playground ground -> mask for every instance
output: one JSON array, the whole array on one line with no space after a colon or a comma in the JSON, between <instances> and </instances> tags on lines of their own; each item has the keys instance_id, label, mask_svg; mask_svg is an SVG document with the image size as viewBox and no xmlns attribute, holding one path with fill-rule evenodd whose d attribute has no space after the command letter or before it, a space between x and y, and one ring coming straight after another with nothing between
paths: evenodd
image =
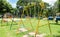
<instances>
[{"instance_id":1,"label":"playground ground","mask_svg":"<svg viewBox=\"0 0 60 37\"><path fill-rule=\"evenodd\" d=\"M19 22L13 22L13 23L12 22L3 22L1 23L1 20L0 20L0 37L23 37L23 35L28 34L28 32L35 31L36 28L36 25L37 25L38 21L37 19L31 19L31 22L32 22L33 28L31 27L30 21L27 21L26 19L25 20L23 20L24 26L22 25L22 22L21 25L19 24ZM45 33L47 34L46 37L52 37L49 35L51 33L49 32L49 28L47 23L47 20L40 20L40 24L39 24L39 30L38 30L40 34ZM50 22L51 30L52 31L53 37L60 37L60 20L58 24L55 23L55 21L49 21ZM31 28L31 31L28 31L23 33L21 32L19 34L16 33L18 28L21 26L23 26L24 28ZM10 31L10 25L11 25L11 23L12 23L12 26ZM20 25L20 26L19 25ZM34 30L33 30L34 29Z\"/></svg>"}]
</instances>

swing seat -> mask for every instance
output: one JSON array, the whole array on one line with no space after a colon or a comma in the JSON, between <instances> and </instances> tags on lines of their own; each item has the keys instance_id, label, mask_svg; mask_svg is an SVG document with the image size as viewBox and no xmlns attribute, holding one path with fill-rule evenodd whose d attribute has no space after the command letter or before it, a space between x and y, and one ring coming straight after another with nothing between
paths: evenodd
<instances>
[{"instance_id":1,"label":"swing seat","mask_svg":"<svg viewBox=\"0 0 60 37\"><path fill-rule=\"evenodd\" d=\"M60 20L60 17L56 17L56 20Z\"/></svg>"},{"instance_id":2,"label":"swing seat","mask_svg":"<svg viewBox=\"0 0 60 37\"><path fill-rule=\"evenodd\" d=\"M60 16L57 16L55 21L56 21L57 24L59 20L60 22Z\"/></svg>"},{"instance_id":3,"label":"swing seat","mask_svg":"<svg viewBox=\"0 0 60 37\"><path fill-rule=\"evenodd\" d=\"M50 16L49 15L48 20L53 20L53 18L54 17Z\"/></svg>"}]
</instances>

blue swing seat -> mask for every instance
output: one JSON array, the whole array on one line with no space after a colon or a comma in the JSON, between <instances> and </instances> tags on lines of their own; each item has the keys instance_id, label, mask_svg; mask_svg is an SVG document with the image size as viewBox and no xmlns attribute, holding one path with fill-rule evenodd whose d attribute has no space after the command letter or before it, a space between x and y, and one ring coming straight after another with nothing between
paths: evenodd
<instances>
[{"instance_id":1,"label":"blue swing seat","mask_svg":"<svg viewBox=\"0 0 60 37\"><path fill-rule=\"evenodd\" d=\"M55 20L60 20L60 16L59 16L55 18L57 19Z\"/></svg>"},{"instance_id":2,"label":"blue swing seat","mask_svg":"<svg viewBox=\"0 0 60 37\"><path fill-rule=\"evenodd\" d=\"M54 17L50 16L49 15L48 20L53 20L53 18Z\"/></svg>"}]
</instances>

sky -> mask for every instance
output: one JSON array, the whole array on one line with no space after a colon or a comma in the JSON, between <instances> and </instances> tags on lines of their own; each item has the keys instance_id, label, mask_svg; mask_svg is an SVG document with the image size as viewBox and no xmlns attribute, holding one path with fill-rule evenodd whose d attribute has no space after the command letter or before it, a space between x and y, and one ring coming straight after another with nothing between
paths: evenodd
<instances>
[{"instance_id":1,"label":"sky","mask_svg":"<svg viewBox=\"0 0 60 37\"><path fill-rule=\"evenodd\" d=\"M48 3L53 6L54 4L57 0L43 0L43 1Z\"/></svg>"},{"instance_id":2,"label":"sky","mask_svg":"<svg viewBox=\"0 0 60 37\"><path fill-rule=\"evenodd\" d=\"M7 0L12 6L14 9L16 6L16 4L18 0ZM43 0L43 1L48 3L53 6L54 4L55 1L56 3L56 0Z\"/></svg>"},{"instance_id":3,"label":"sky","mask_svg":"<svg viewBox=\"0 0 60 37\"><path fill-rule=\"evenodd\" d=\"M12 6L14 9L16 6L16 4L18 0L7 0Z\"/></svg>"}]
</instances>

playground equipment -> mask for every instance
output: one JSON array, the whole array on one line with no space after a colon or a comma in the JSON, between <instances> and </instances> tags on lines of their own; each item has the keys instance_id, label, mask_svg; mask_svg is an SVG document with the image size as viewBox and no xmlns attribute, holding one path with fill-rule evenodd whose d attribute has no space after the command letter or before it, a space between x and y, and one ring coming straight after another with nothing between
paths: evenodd
<instances>
[{"instance_id":1,"label":"playground equipment","mask_svg":"<svg viewBox=\"0 0 60 37\"><path fill-rule=\"evenodd\" d=\"M34 30L33 23L31 22L31 17L28 15L28 11L26 9L27 17L25 21L26 23L24 23L24 20L22 20L24 15L24 5L23 5L23 11L19 22L18 22L18 26L19 28L17 29L17 35L18 33L23 32L23 33L30 30L33 30L33 31L30 31L29 33L27 33L27 35L24 34L25 36L28 36L29 35L29 36L33 36L33 37L41 37L41 36L45 36L45 34L41 34L39 33L39 29L41 25L41 22L40 21L42 21L40 20L40 17L42 14L40 12L42 12L42 10L44 9L44 2L40 3L41 6L41 11L38 9L38 20L37 20L37 23L36 26ZM52 35L52 31L51 30L50 24L48 19L47 20L48 21L47 24L48 24L48 27L50 32L50 35ZM31 29L30 28L25 26L28 21L31 26ZM11 19L13 21L11 22L10 29L11 30L14 21L14 16L13 19ZM34 8L35 10L34 11L35 13L34 13L34 18L35 18L35 14L36 14L36 7L34 6ZM30 14L31 15L31 8L29 8ZM30 2L30 5L31 5L31 2ZM38 2L35 2L38 3ZM21 27L21 26L23 26ZM38 4L37 4L38 5ZM29 6L30 7L30 6ZM39 7L38 7L39 8ZM39 12L40 11L40 12Z\"/></svg>"},{"instance_id":2,"label":"playground equipment","mask_svg":"<svg viewBox=\"0 0 60 37\"><path fill-rule=\"evenodd\" d=\"M59 20L60 22L60 16L56 16L56 20L55 20L56 22L57 24Z\"/></svg>"},{"instance_id":3,"label":"playground equipment","mask_svg":"<svg viewBox=\"0 0 60 37\"><path fill-rule=\"evenodd\" d=\"M48 20L53 20L54 19L51 15L50 17L49 15Z\"/></svg>"},{"instance_id":4,"label":"playground equipment","mask_svg":"<svg viewBox=\"0 0 60 37\"><path fill-rule=\"evenodd\" d=\"M33 24L31 23L31 18L29 17L29 15L28 15L28 11L26 10L27 16L28 16L28 18L25 18L28 19L29 24L30 23L31 26L32 27L33 31L32 33L28 33L27 35L24 36L28 37L28 34L30 36L33 35L33 37L37 37L37 36L40 36L41 34L39 35L39 29L41 24L40 22L40 17L42 14L39 13L39 9L38 9L38 23L37 22L36 29L35 29L35 32L33 26L32 26ZM50 32L50 35L52 35L51 27L50 26L49 20L47 19L48 22L48 27ZM44 3L39 4L41 5L41 7L42 8L40 12L42 12L43 9L44 8ZM22 23L22 25L24 26L23 30L26 30L24 29L25 28L25 25L24 23L23 20L21 20L21 22L20 23ZM24 16L24 10L23 10L23 14L21 15L21 19L22 19L23 16ZM22 31L20 27L21 25L20 25L18 29L19 31L22 32ZM31 14L31 8L30 8L30 14ZM37 9L34 7L34 9ZM30 4L31 4L31 1ZM48 18L51 19L51 18ZM43 5L42 4L43 4ZM35 12L35 11L34 11ZM27 20L26 21L27 21ZM20 29L20 30L19 30ZM26 31L27 31L27 30Z\"/></svg>"}]
</instances>

